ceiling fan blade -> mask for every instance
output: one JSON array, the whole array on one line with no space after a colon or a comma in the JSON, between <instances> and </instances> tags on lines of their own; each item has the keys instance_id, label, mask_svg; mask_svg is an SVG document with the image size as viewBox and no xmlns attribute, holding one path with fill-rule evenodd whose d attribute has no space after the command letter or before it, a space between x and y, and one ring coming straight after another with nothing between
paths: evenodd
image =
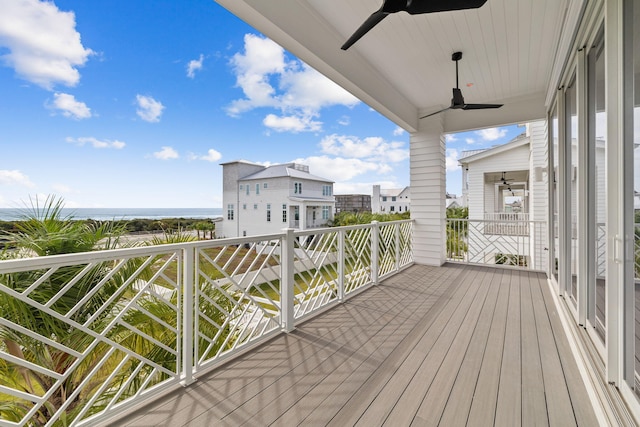
<instances>
[{"instance_id":1,"label":"ceiling fan blade","mask_svg":"<svg viewBox=\"0 0 640 427\"><path fill-rule=\"evenodd\" d=\"M383 7L369 16L365 21L341 47L342 50L346 50L362 37L376 25L382 21L389 14L383 10L384 6Z\"/></svg>"},{"instance_id":2,"label":"ceiling fan blade","mask_svg":"<svg viewBox=\"0 0 640 427\"><path fill-rule=\"evenodd\" d=\"M471 110L488 109L492 109L499 108L503 106L503 104L466 104L461 108L464 110Z\"/></svg>"},{"instance_id":3,"label":"ceiling fan blade","mask_svg":"<svg viewBox=\"0 0 640 427\"><path fill-rule=\"evenodd\" d=\"M438 111L434 112L424 116L420 117L419 120L422 119L438 114L448 110L452 108L451 107L447 107L447 108L442 109Z\"/></svg>"},{"instance_id":4,"label":"ceiling fan blade","mask_svg":"<svg viewBox=\"0 0 640 427\"><path fill-rule=\"evenodd\" d=\"M412 1L407 1L406 11L410 14L420 14L437 12L461 10L483 7L487 0L414 0Z\"/></svg>"}]
</instances>

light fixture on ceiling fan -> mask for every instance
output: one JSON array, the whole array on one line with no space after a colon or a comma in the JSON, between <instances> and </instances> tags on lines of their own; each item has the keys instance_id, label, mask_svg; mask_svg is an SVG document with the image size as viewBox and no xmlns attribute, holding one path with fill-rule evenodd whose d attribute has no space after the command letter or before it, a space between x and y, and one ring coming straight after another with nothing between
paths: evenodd
<instances>
[{"instance_id":1,"label":"light fixture on ceiling fan","mask_svg":"<svg viewBox=\"0 0 640 427\"><path fill-rule=\"evenodd\" d=\"M493 109L502 107L504 104L466 104L459 85L458 61L462 59L462 52L454 52L452 55L452 59L456 64L456 86L453 90L453 96L451 100L451 105L448 107L421 117L420 120L440 113L452 109L470 110Z\"/></svg>"},{"instance_id":2,"label":"light fixture on ceiling fan","mask_svg":"<svg viewBox=\"0 0 640 427\"><path fill-rule=\"evenodd\" d=\"M341 49L346 50L361 38L374 27L390 14L404 11L412 15L440 12L462 10L482 7L487 0L384 0L382 6L368 17L364 22L343 45Z\"/></svg>"}]
</instances>

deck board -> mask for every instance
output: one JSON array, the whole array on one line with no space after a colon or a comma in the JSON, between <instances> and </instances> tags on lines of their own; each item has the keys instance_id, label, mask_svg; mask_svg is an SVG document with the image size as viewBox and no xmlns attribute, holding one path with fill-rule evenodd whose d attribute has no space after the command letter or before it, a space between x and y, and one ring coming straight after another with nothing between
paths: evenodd
<instances>
[{"instance_id":1,"label":"deck board","mask_svg":"<svg viewBox=\"0 0 640 427\"><path fill-rule=\"evenodd\" d=\"M546 425L597 425L596 419L554 306L544 275L517 270L447 264L442 267L414 266L297 327L292 333L278 336L246 354L202 376L191 386L168 394L118 421L117 425L135 427L244 425L248 426L385 425L393 426L424 425L514 426L527 424Z\"/></svg>"}]
</instances>

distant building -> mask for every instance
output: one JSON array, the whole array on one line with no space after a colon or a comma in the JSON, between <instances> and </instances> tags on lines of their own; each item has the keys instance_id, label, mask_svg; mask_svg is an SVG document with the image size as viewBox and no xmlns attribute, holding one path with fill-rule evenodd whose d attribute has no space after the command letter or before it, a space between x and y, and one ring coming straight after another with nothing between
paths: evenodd
<instances>
[{"instance_id":1,"label":"distant building","mask_svg":"<svg viewBox=\"0 0 640 427\"><path fill-rule=\"evenodd\" d=\"M373 213L400 213L410 211L410 187L406 187L398 189L381 189L379 185L373 185L373 193L371 201L371 208Z\"/></svg>"},{"instance_id":2,"label":"distant building","mask_svg":"<svg viewBox=\"0 0 640 427\"><path fill-rule=\"evenodd\" d=\"M463 200L463 198L458 196L454 194L446 193L446 208L457 208L464 207Z\"/></svg>"},{"instance_id":3,"label":"distant building","mask_svg":"<svg viewBox=\"0 0 640 427\"><path fill-rule=\"evenodd\" d=\"M347 195L335 195L336 204L335 205L335 213L339 213L344 211L351 212L371 212L371 195L353 194Z\"/></svg>"},{"instance_id":4,"label":"distant building","mask_svg":"<svg viewBox=\"0 0 640 427\"><path fill-rule=\"evenodd\" d=\"M245 161L234 161L223 164L223 216L221 237L234 237L276 233L285 228L305 229L324 226L333 218L335 204L332 181L309 173L309 166L293 163L265 166Z\"/></svg>"}]
</instances>

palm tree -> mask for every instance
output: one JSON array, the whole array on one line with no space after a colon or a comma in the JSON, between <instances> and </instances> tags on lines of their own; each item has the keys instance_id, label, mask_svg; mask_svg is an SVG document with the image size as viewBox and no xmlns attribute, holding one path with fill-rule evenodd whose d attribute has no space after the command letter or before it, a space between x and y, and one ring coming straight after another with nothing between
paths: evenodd
<instances>
[{"instance_id":1,"label":"palm tree","mask_svg":"<svg viewBox=\"0 0 640 427\"><path fill-rule=\"evenodd\" d=\"M59 385L53 377L0 359L0 381L13 389L40 396L49 390L55 389L50 398L30 420L34 425L43 425L57 413L62 405L67 405L56 424L67 425L85 409L85 416L98 412L118 393L123 398L135 394L150 371L146 368L134 375L137 362L133 360L124 364L117 375L89 408L85 408L88 401L98 391L113 368L125 358L121 351L115 352L87 384L87 375L103 362L110 348L104 342L94 346L81 364L69 352L42 342L49 340L81 354L95 344L95 338L44 311L34 310L31 305L0 291L0 311L4 319L40 335L44 340L19 332L17 328L0 326L0 349L15 358L35 364L57 374L72 373ZM148 257L134 257L116 266L119 261L103 261L92 264L75 264L51 270L33 270L0 275L0 285L22 294L40 279L40 285L28 292L28 297L41 305L58 296L50 308L59 314L66 315L74 310L68 318L82 325L89 321L91 329L102 332L111 323L107 337L144 358L172 372L176 371L176 360L171 354L120 323L113 325L112 321L136 292L135 285L129 278L136 277L138 283L146 283L167 260L159 254L145 269L140 268ZM17 224L18 231L0 234L0 238L12 249L0 253L0 259L32 257L102 250L144 244L152 245L189 242L195 238L182 233L172 233L145 243L127 242L121 238L127 224L111 222L74 221L72 216L63 216L63 200L48 196L43 205L36 199ZM168 348L180 338L161 324L178 325L177 313L163 300L151 294L137 300L135 309L129 308L122 318L124 322ZM20 422L31 409L32 403L9 397L0 397L0 420ZM215 307L199 309L222 326L225 313L217 307L228 310L228 303L219 292L214 292ZM178 301L178 290L172 289L166 298L174 307ZM233 343L233 339L225 340L230 332L226 330L221 333L224 342ZM81 393L73 394L84 381L85 385ZM214 332L204 330L200 332L213 338ZM175 278L181 271L165 272ZM159 375L152 383L161 381L167 376ZM132 375L135 380L126 382Z\"/></svg>"}]
</instances>

